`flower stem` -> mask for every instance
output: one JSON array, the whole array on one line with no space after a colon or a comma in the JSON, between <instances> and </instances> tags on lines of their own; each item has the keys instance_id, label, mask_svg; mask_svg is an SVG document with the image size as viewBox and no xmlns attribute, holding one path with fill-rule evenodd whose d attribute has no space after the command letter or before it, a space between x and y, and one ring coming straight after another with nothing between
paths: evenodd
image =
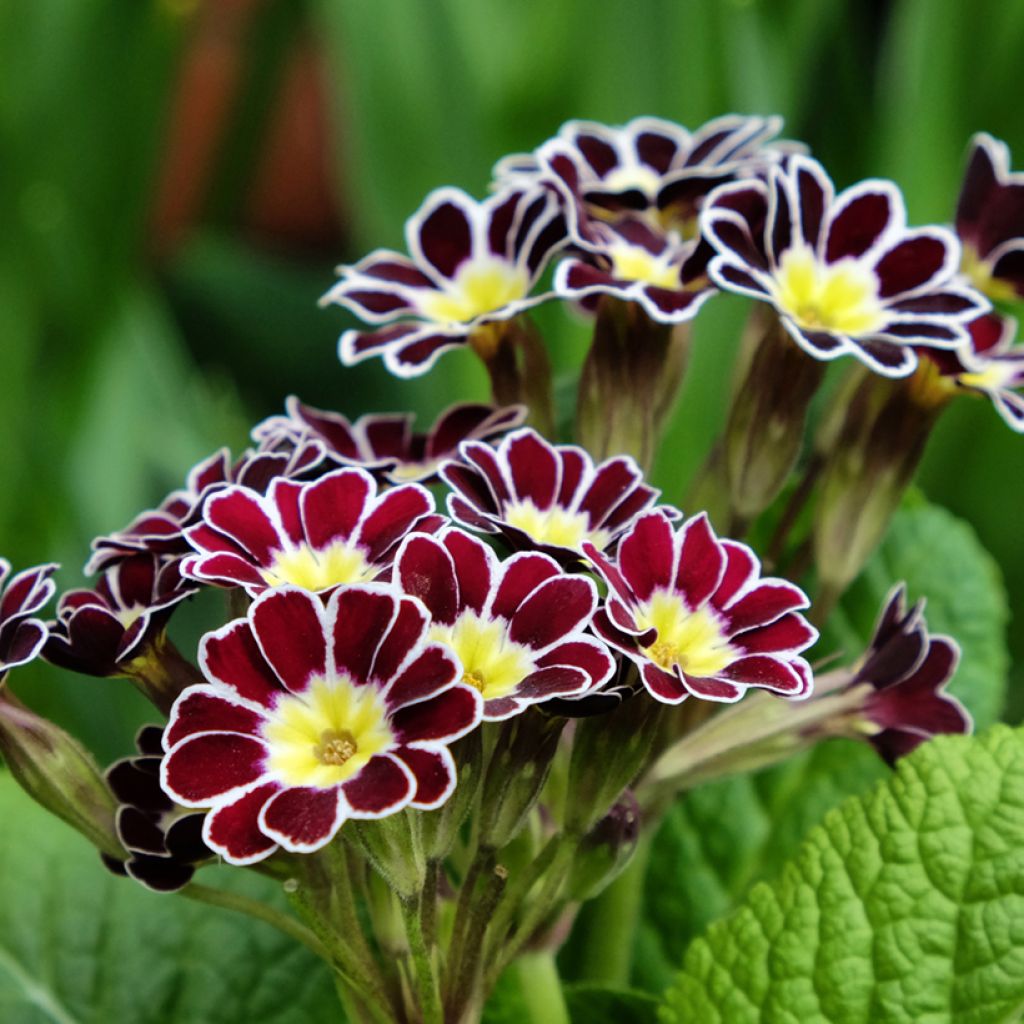
<instances>
[{"instance_id":1,"label":"flower stem","mask_svg":"<svg viewBox=\"0 0 1024 1024\"><path fill-rule=\"evenodd\" d=\"M332 958L326 947L311 930L295 918L272 907L237 893L230 892L199 884L193 883L181 890L180 894L189 899L241 913L271 925L303 945L321 959L331 964Z\"/></svg>"},{"instance_id":2,"label":"flower stem","mask_svg":"<svg viewBox=\"0 0 1024 1024\"><path fill-rule=\"evenodd\" d=\"M400 899L400 903L411 955L414 981L423 1024L444 1024L444 1016L440 995L438 976L435 962L427 946L423 933L422 910L422 895L408 899Z\"/></svg>"},{"instance_id":3,"label":"flower stem","mask_svg":"<svg viewBox=\"0 0 1024 1024\"><path fill-rule=\"evenodd\" d=\"M516 961L514 968L519 982L522 998L527 1011L526 1020L532 1024L570 1024L570 1018L565 1002L554 954L548 950L524 954Z\"/></svg>"}]
</instances>

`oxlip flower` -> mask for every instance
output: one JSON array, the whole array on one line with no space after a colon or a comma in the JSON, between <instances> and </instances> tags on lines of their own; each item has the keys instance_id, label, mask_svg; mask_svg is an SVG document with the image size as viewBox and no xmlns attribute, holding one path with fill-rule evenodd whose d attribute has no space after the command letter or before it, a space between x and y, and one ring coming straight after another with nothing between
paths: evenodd
<instances>
[{"instance_id":1,"label":"oxlip flower","mask_svg":"<svg viewBox=\"0 0 1024 1024\"><path fill-rule=\"evenodd\" d=\"M349 818L382 818L408 807L435 808L446 800L455 786L456 770L447 745L479 724L483 701L476 689L462 682L459 661L442 645L428 641L429 615L421 602L386 585L362 585L335 589L325 606L318 596L288 585L266 592L255 600L245 616L206 636L201 643L200 664L209 684L188 688L176 703L162 741L167 752L161 767L161 785L170 798L185 807L209 809L203 831L204 842L234 865L263 860L279 847L305 854L325 846Z\"/></svg>"},{"instance_id":2,"label":"oxlip flower","mask_svg":"<svg viewBox=\"0 0 1024 1024\"><path fill-rule=\"evenodd\" d=\"M563 561L581 558L585 541L602 550L608 549L637 516L654 504L659 492L643 483L641 470L629 456L616 457L595 465L586 451L574 446L554 446L528 427L507 435L496 448L474 441L460 445L460 460L446 463L440 475L455 492L448 497L448 512L460 523L476 531L501 535L514 549L537 549Z\"/></svg>"},{"instance_id":3,"label":"oxlip flower","mask_svg":"<svg viewBox=\"0 0 1024 1024\"><path fill-rule=\"evenodd\" d=\"M638 665L643 683L654 697L666 703L679 703L690 694L715 701L736 701L751 687L761 687L794 698L807 697L811 688L810 669L799 655L817 639L817 632L798 611L810 605L801 589L782 579L760 577L760 565L750 548L730 540L718 540L703 513L686 521L677 533L665 513L656 510L639 518L620 542L615 562L586 542L584 550L610 587L606 606L595 615L594 628L599 635Z\"/></svg>"},{"instance_id":4,"label":"oxlip flower","mask_svg":"<svg viewBox=\"0 0 1024 1024\"><path fill-rule=\"evenodd\" d=\"M1024 174L1010 172L1010 153L1006 144L985 133L979 133L972 138L963 182L955 216L955 227L963 247L961 270L974 286L996 302L1024 298Z\"/></svg>"},{"instance_id":5,"label":"oxlip flower","mask_svg":"<svg viewBox=\"0 0 1024 1024\"><path fill-rule=\"evenodd\" d=\"M458 445L465 440L489 441L520 425L526 417L526 408L521 405L501 407L478 403L459 403L444 410L426 433L413 432L413 414L373 414L362 416L353 422L340 413L316 409L290 395L286 402L287 415L270 417L252 431L255 439L288 434L298 444L309 435L326 445L326 459L335 464L360 466L394 483L433 481L441 463L457 454Z\"/></svg>"},{"instance_id":6,"label":"oxlip flower","mask_svg":"<svg viewBox=\"0 0 1024 1024\"><path fill-rule=\"evenodd\" d=\"M322 304L341 304L378 330L346 330L339 342L339 356L346 366L380 354L390 371L405 378L425 373L443 352L473 340L486 325L511 319L547 297L530 294L552 254L565 240L565 219L556 193L540 187L510 188L479 202L457 188L446 187L433 191L405 226L409 257L389 250L377 250L352 267L340 267L341 280L321 299Z\"/></svg>"},{"instance_id":7,"label":"oxlip flower","mask_svg":"<svg viewBox=\"0 0 1024 1024\"><path fill-rule=\"evenodd\" d=\"M53 563L31 568L11 576L11 564L5 559L0 557L0 683L4 678L8 670L32 661L41 651L49 634L46 625L35 616L53 596L56 587L51 575L58 567Z\"/></svg>"},{"instance_id":8,"label":"oxlip flower","mask_svg":"<svg viewBox=\"0 0 1024 1024\"><path fill-rule=\"evenodd\" d=\"M334 470L312 482L302 483L282 478L274 479L266 497L246 487L230 486L210 496L203 507L203 521L185 531L188 541L198 553L183 560L182 572L195 580L245 588L251 596L288 582L312 591L376 579L389 567L400 540L411 530L434 530L442 524L442 517L434 515L434 497L418 484L405 484L378 495L375 479L359 467Z\"/></svg>"},{"instance_id":9,"label":"oxlip flower","mask_svg":"<svg viewBox=\"0 0 1024 1024\"><path fill-rule=\"evenodd\" d=\"M488 720L506 719L533 704L557 697L577 696L602 687L614 672L615 663L603 644L585 632L599 601L593 582L584 576L566 574L556 560L537 552L520 552L501 562L484 542L453 529L440 538L418 534L406 538L396 559L394 579L405 591L421 599L431 613L431 638L446 645L461 661L464 681L479 690L484 700L483 717Z\"/></svg>"},{"instance_id":10,"label":"oxlip flower","mask_svg":"<svg viewBox=\"0 0 1024 1024\"><path fill-rule=\"evenodd\" d=\"M916 346L956 349L968 341L966 323L988 310L982 295L955 280L961 251L954 235L943 227L906 228L903 198L894 184L881 180L866 180L835 196L832 181L818 162L798 154L769 169L766 180L750 179L720 186L709 196L701 214L701 232L717 252L708 269L719 288L747 295L773 306L790 337L811 357L827 361L850 353L875 372L890 377L908 376L917 366Z\"/></svg>"},{"instance_id":11,"label":"oxlip flower","mask_svg":"<svg viewBox=\"0 0 1024 1024\"><path fill-rule=\"evenodd\" d=\"M119 803L115 821L117 836L129 855L126 859L116 859L107 854L102 855L103 863L116 874L130 877L156 892L177 892L191 881L197 864L212 857L212 852L202 840L203 814L178 808L160 788L160 764L164 754L162 743L163 727L150 725L139 730L136 739L138 754L115 762L106 772L106 780Z\"/></svg>"}]
</instances>

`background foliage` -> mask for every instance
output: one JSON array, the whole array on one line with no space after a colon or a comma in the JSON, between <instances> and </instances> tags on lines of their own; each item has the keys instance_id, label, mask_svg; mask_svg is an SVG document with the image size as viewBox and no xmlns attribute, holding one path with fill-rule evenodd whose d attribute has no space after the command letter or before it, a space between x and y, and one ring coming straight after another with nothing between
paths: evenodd
<instances>
[{"instance_id":1,"label":"background foliage","mask_svg":"<svg viewBox=\"0 0 1024 1024\"><path fill-rule=\"evenodd\" d=\"M647 112L692 126L727 111L785 114L787 135L808 142L841 187L870 174L892 177L905 189L912 223L951 218L968 136L982 128L1006 140L1024 167L1024 123L1019 114L1019 56L1024 46L1024 7L995 0L669 0L303 0L0 0L0 549L17 567L56 558L64 585L78 585L90 537L117 528L179 483L192 462L225 443L240 450L252 422L280 408L287 392L348 413L411 408L430 416L455 398L484 397L484 379L467 354L451 354L424 380L398 383L375 364L343 371L334 353L345 315L315 307L336 265L379 245L401 245L403 221L431 188L448 182L481 194L497 157L536 146L572 116L618 123ZM1002 570L1016 623L1024 601L1024 552L1018 512L1024 503L1021 445L985 403L962 400L946 415L932 440L920 482L926 497L968 519ZM734 339L746 311L741 300L718 298L700 317L693 370L656 471L658 484L676 501L720 422ZM18 693L81 735L105 761L124 754L146 708L121 683L62 678L41 665L16 676ZM560 309L541 311L559 373L569 377L582 359L587 332ZM919 592L974 608L961 585L969 563L951 556ZM1008 718L1024 712L1024 631L1012 628ZM667 842L688 843L686 827L722 844L696 807L669 825ZM754 877L739 867L712 912L723 911ZM860 633L871 624L866 597L849 610ZM878 561L858 587L877 596ZM984 716L995 717L1000 695L992 691ZM799 836L843 790L802 823ZM932 534L902 522L911 539Z\"/></svg>"}]
</instances>

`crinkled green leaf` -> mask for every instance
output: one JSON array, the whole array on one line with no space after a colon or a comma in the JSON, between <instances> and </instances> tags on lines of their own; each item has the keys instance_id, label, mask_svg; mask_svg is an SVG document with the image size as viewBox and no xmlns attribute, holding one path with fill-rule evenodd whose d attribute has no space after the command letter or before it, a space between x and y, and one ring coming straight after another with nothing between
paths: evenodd
<instances>
[{"instance_id":1,"label":"crinkled green leaf","mask_svg":"<svg viewBox=\"0 0 1024 1024\"><path fill-rule=\"evenodd\" d=\"M31 802L5 773L0 772L0 1003L2 1024L305 1024L338 1024L342 1019L328 969L304 949L266 924L179 897L150 893L134 882L108 874L93 851L79 836ZM241 891L260 899L275 900L274 884L247 871L208 868L200 877L204 883Z\"/></svg>"},{"instance_id":2,"label":"crinkled green leaf","mask_svg":"<svg viewBox=\"0 0 1024 1024\"><path fill-rule=\"evenodd\" d=\"M853 1024L987 1024L1018 1019L1024 1004L1024 732L999 726L982 738L941 737L902 761L896 773L865 796L847 799L812 830L774 884L757 883L741 906L691 945L660 1012L663 1024L743 1024L761 1022Z\"/></svg>"}]
</instances>

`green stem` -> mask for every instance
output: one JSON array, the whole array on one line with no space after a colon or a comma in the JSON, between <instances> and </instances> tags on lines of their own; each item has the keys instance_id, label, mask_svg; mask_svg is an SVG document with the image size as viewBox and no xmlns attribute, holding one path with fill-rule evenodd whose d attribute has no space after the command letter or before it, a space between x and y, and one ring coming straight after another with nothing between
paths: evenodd
<instances>
[{"instance_id":1,"label":"green stem","mask_svg":"<svg viewBox=\"0 0 1024 1024\"><path fill-rule=\"evenodd\" d=\"M406 933L408 937L418 1004L422 1016L423 1024L444 1024L444 1016L440 995L439 982L435 963L429 951L424 937L422 923L422 897L400 900Z\"/></svg>"},{"instance_id":2,"label":"green stem","mask_svg":"<svg viewBox=\"0 0 1024 1024\"><path fill-rule=\"evenodd\" d=\"M566 1004L554 954L549 951L527 953L518 959L514 967L519 982L523 1003L527 1011L526 1020L532 1024L570 1024L570 1018Z\"/></svg>"},{"instance_id":3,"label":"green stem","mask_svg":"<svg viewBox=\"0 0 1024 1024\"><path fill-rule=\"evenodd\" d=\"M215 889L208 886L193 883L181 890L180 894L192 900L234 911L267 923L299 942L321 959L332 964L332 957L325 945L317 938L313 931L291 916L241 894Z\"/></svg>"},{"instance_id":4,"label":"green stem","mask_svg":"<svg viewBox=\"0 0 1024 1024\"><path fill-rule=\"evenodd\" d=\"M627 986L630 980L635 934L641 913L646 873L653 837L648 835L640 840L630 863L621 875L586 908L588 926L583 941L583 969L582 980L611 985Z\"/></svg>"}]
</instances>

